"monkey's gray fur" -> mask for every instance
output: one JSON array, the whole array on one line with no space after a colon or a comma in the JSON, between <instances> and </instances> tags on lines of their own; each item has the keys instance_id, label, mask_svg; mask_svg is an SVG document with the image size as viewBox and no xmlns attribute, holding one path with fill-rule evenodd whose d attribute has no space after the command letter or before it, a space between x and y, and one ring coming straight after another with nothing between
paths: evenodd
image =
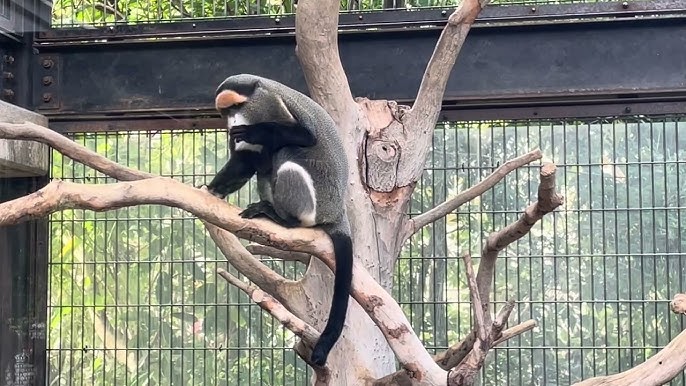
<instances>
[{"instance_id":1,"label":"monkey's gray fur","mask_svg":"<svg viewBox=\"0 0 686 386\"><path fill-rule=\"evenodd\" d=\"M209 191L222 198L239 189L256 173L260 202L251 204L240 214L245 218L267 217L284 226L295 227L299 226L320 227L331 237L336 257L334 293L328 322L313 350L312 361L318 365L324 365L331 349L341 334L347 311L352 275L353 256L349 222L346 212L345 202L348 180L348 166L344 148L335 123L322 107L305 95L273 80L249 74L239 74L228 78L217 87L216 107L227 120L230 131L230 159L208 186Z\"/></svg>"}]
</instances>

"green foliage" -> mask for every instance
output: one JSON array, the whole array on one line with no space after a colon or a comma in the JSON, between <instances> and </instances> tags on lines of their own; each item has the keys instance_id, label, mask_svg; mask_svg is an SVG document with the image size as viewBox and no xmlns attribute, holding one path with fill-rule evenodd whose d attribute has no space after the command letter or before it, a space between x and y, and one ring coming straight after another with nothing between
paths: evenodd
<instances>
[{"instance_id":1,"label":"green foliage","mask_svg":"<svg viewBox=\"0 0 686 386\"><path fill-rule=\"evenodd\" d=\"M236 288L230 287L216 275L217 268L224 268L235 274L197 220L181 210L151 205L100 213L78 210L69 210L52 215L49 303L50 334L49 338L50 384L93 382L108 384L190 385L201 384L282 384L284 380L307 379L309 371L304 363L297 362L292 351L293 335L267 316ZM76 141L120 163L143 170L177 178L189 184L199 185L226 160L228 153L225 132L189 132L176 134L165 133L97 134L76 135ZM52 178L92 183L107 183L113 180L53 152ZM265 260L266 264L288 277L296 278L304 269L293 264ZM255 187L248 186L231 198L231 202L244 206L256 196Z\"/></svg>"},{"instance_id":2,"label":"green foliage","mask_svg":"<svg viewBox=\"0 0 686 386\"><path fill-rule=\"evenodd\" d=\"M622 371L652 355L683 329L667 309L669 300L686 278L686 239L680 237L686 227L685 194L680 188L686 180L686 121L679 118L659 121L565 122L472 122L438 125L426 170L412 198L410 213L421 213L482 179L504 161L538 147L558 165L557 184L567 203L535 226L532 232L502 252L496 273L494 295L496 308L509 298L519 300L510 324L534 318L540 327L502 345L491 354L483 374L482 384L568 384L588 376ZM293 336L215 274L217 267L231 270L198 221L179 209L151 205L100 213L69 209L51 216L49 384L95 382L107 384L192 385L198 384L303 385L309 378L308 368L292 353ZM469 251L477 262L487 234L517 219L523 208L536 199L539 166L533 165L513 173L490 191L418 233L408 242L397 264L393 295L399 300L420 337L431 350L440 350L464 336L471 328L469 296L460 255ZM226 133L219 131L173 133L79 134L75 140L122 164L173 177L195 186L206 181L227 158ZM113 181L54 152L52 177L80 182L104 183ZM265 263L291 279L303 274L302 266L264 259ZM243 207L257 196L252 184L229 200Z\"/></svg>"},{"instance_id":3,"label":"green foliage","mask_svg":"<svg viewBox=\"0 0 686 386\"><path fill-rule=\"evenodd\" d=\"M538 321L538 328L504 344L491 355L483 374L483 384L566 385L592 375L619 372L641 362L682 331L682 326L669 311L669 301L686 277L684 254L686 241L681 235L686 224L683 206L686 195L680 188L686 178L686 122L679 118L653 121L569 122L479 122L438 126L424 176L413 197L410 212L418 214L479 181L504 161L538 147L558 165L557 186L567 201L562 208L536 225L532 232L502 252L495 278L494 298L496 310L510 297L519 301L509 325L529 319ZM418 333L430 348L443 349L470 331L470 305L463 264L458 257L469 251L477 264L487 234L517 219L523 208L536 199L538 166L533 165L513 173L490 191L414 236L405 248L397 265L394 297L400 301Z\"/></svg>"},{"instance_id":4,"label":"green foliage","mask_svg":"<svg viewBox=\"0 0 686 386\"><path fill-rule=\"evenodd\" d=\"M127 23L141 23L219 18L259 15L268 15L273 16L295 14L295 0L54 0L53 5L53 26L98 25L107 25ZM387 2L391 7L409 9L433 7L454 7L460 3L456 0L396 0L390 3L386 0L340 0L341 12L383 10ZM599 0L493 0L490 6L520 4L560 4L582 2L595 2Z\"/></svg>"}]
</instances>

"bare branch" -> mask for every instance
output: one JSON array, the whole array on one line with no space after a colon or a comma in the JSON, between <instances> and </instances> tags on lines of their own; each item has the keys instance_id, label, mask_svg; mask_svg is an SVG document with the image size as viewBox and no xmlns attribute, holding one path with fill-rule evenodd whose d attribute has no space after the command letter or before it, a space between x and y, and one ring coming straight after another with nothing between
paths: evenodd
<instances>
[{"instance_id":1,"label":"bare branch","mask_svg":"<svg viewBox=\"0 0 686 386\"><path fill-rule=\"evenodd\" d=\"M269 256L278 259L286 261L295 261L300 262L307 265L310 261L311 255L304 253L294 252L281 250L267 246L262 245L258 244L251 244L246 246L246 249L251 253L255 255L260 255Z\"/></svg>"},{"instance_id":2,"label":"bare branch","mask_svg":"<svg viewBox=\"0 0 686 386\"><path fill-rule=\"evenodd\" d=\"M491 345L494 347L510 339L527 331L531 330L537 326L536 320L528 320L515 326L502 331L501 336Z\"/></svg>"},{"instance_id":3,"label":"bare branch","mask_svg":"<svg viewBox=\"0 0 686 386\"><path fill-rule=\"evenodd\" d=\"M9 139L31 140L46 144L57 150L70 158L116 179L122 181L131 181L159 177L159 176L123 166L112 161L103 156L92 151L78 144L66 137L45 127L28 122L22 124L0 123L0 138Z\"/></svg>"},{"instance_id":4,"label":"bare branch","mask_svg":"<svg viewBox=\"0 0 686 386\"><path fill-rule=\"evenodd\" d=\"M556 166L551 163L546 163L541 167L538 194L538 201L527 207L522 215L517 221L494 233L489 236L483 249L477 276L477 280L483 308L487 311L490 300L490 291L496 262L499 252L515 241L527 234L530 230L544 215L553 211L563 203L563 197L555 192L555 180ZM490 313L485 314L490 318Z\"/></svg>"},{"instance_id":5,"label":"bare branch","mask_svg":"<svg viewBox=\"0 0 686 386\"><path fill-rule=\"evenodd\" d=\"M538 148L528 153L505 162L487 177L475 185L440 204L427 212L408 220L404 228L402 237L403 243L411 236L425 226L443 217L452 212L464 204L480 196L485 192L490 189L507 176L511 172L525 165L542 158L542 153Z\"/></svg>"},{"instance_id":6,"label":"bare branch","mask_svg":"<svg viewBox=\"0 0 686 386\"><path fill-rule=\"evenodd\" d=\"M676 294L670 304L670 309L671 307L672 312L679 314L686 314L686 294Z\"/></svg>"},{"instance_id":7,"label":"bare branch","mask_svg":"<svg viewBox=\"0 0 686 386\"><path fill-rule=\"evenodd\" d=\"M490 331L490 326L485 325L484 309L479 306L481 302L475 275L470 254L463 254L463 259L465 263L466 269L467 282L469 288L472 305L477 326L476 325L477 337L483 342L488 339L488 334Z\"/></svg>"},{"instance_id":8,"label":"bare branch","mask_svg":"<svg viewBox=\"0 0 686 386\"><path fill-rule=\"evenodd\" d=\"M217 273L228 282L240 289L248 295L254 303L277 319L281 324L303 340L307 344L312 348L319 338L320 334L317 330L290 312L277 300L256 286L244 282L223 269L219 268Z\"/></svg>"},{"instance_id":9,"label":"bare branch","mask_svg":"<svg viewBox=\"0 0 686 386\"><path fill-rule=\"evenodd\" d=\"M432 139L433 131L439 115L447 82L460 51L472 24L488 0L464 0L450 17L440 36L424 73L413 108L403 117L404 126L414 131L412 137L418 144L403 150L411 153L404 154L400 161L398 179L398 186L408 185L420 176L424 166L423 161L426 157Z\"/></svg>"},{"instance_id":10,"label":"bare branch","mask_svg":"<svg viewBox=\"0 0 686 386\"><path fill-rule=\"evenodd\" d=\"M505 331L502 331L502 325L493 324L492 329L489 335L486 339L480 339L474 338L471 350L467 352L464 358L458 362L456 357L449 358L449 362L455 366L449 373L448 378L448 386L463 386L472 385L477 375L482 368L489 350L504 341L533 328L536 324L532 319ZM507 308L509 304L504 307L499 316L509 315L511 308ZM500 339L494 340L496 335L500 335Z\"/></svg>"},{"instance_id":11,"label":"bare branch","mask_svg":"<svg viewBox=\"0 0 686 386\"><path fill-rule=\"evenodd\" d=\"M234 267L260 288L277 299L281 303L287 307L291 312L295 312L293 304L300 304L305 297L301 285L297 282L288 280L263 264L260 260L247 251L240 241L235 235L208 222L202 221L211 237L230 263Z\"/></svg>"},{"instance_id":12,"label":"bare branch","mask_svg":"<svg viewBox=\"0 0 686 386\"><path fill-rule=\"evenodd\" d=\"M410 114L422 122L436 122L441 105L446 85L462 46L475 19L486 4L480 4L478 0L464 0L449 18L447 23L441 34L425 70L416 99Z\"/></svg>"},{"instance_id":13,"label":"bare branch","mask_svg":"<svg viewBox=\"0 0 686 386\"><path fill-rule=\"evenodd\" d=\"M461 341L454 344L445 351L436 355L434 358L441 368L448 370L458 365L471 351L476 341L476 330L474 329ZM495 340L500 336L508 318L515 305L514 300L509 300L503 307L495 318L492 327L491 335Z\"/></svg>"},{"instance_id":14,"label":"bare branch","mask_svg":"<svg viewBox=\"0 0 686 386\"><path fill-rule=\"evenodd\" d=\"M267 312L280 322L283 326L300 338L294 347L295 352L309 365L313 368L316 376L315 386L326 386L330 384L330 370L327 366L321 367L310 361L311 351L319 338L320 334L316 329L293 314L276 299L263 291L257 286L246 283L222 269L218 269L218 274L228 282L237 287L247 294L255 304Z\"/></svg>"},{"instance_id":15,"label":"bare branch","mask_svg":"<svg viewBox=\"0 0 686 386\"><path fill-rule=\"evenodd\" d=\"M325 108L339 125L347 117L357 109L340 58L338 44L338 27L340 2L336 0L299 0L295 18L296 34L296 53L299 59L312 98Z\"/></svg>"},{"instance_id":16,"label":"bare branch","mask_svg":"<svg viewBox=\"0 0 686 386\"><path fill-rule=\"evenodd\" d=\"M87 185L58 181L54 181L33 194L0 204L0 226L43 216L58 210L75 208L101 211L135 205L150 204L164 205L183 209L242 238L261 243L280 249L288 249L318 256L331 270L336 269L331 240L319 229L296 228L288 229L270 221L262 219L247 220L240 217L238 208L200 189L196 189L169 178L158 177L142 181L124 182L113 184ZM366 270L356 263L354 267L352 294L381 330L402 365L422 379L442 379L441 370L434 362L423 346L397 302L372 278Z\"/></svg>"}]
</instances>

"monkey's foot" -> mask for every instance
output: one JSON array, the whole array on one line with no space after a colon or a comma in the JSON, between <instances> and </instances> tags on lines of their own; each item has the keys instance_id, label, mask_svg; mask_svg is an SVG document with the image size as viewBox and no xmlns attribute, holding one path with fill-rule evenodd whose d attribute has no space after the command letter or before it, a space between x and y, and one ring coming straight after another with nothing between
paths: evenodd
<instances>
[{"instance_id":1,"label":"monkey's foot","mask_svg":"<svg viewBox=\"0 0 686 386\"><path fill-rule=\"evenodd\" d=\"M249 204L239 215L243 218L253 219L254 218L265 217L282 226L291 228L300 226L300 222L294 218L285 219L278 215L270 202L262 200L256 203Z\"/></svg>"}]
</instances>

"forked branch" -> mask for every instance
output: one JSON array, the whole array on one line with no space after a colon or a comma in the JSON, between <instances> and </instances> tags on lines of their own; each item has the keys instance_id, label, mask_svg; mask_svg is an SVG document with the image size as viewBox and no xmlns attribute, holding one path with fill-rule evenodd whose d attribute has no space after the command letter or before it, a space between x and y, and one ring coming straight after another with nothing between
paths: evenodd
<instances>
[{"instance_id":1,"label":"forked branch","mask_svg":"<svg viewBox=\"0 0 686 386\"><path fill-rule=\"evenodd\" d=\"M218 269L218 274L228 282L240 289L250 297L252 301L276 319L286 328L300 338L305 347L296 344L296 351L315 371L316 377L315 386L324 386L329 384L330 375L330 371L328 367L319 367L310 361L310 352L319 338L320 334L316 329L299 318L284 307L279 301L260 289L259 287L244 282L223 269Z\"/></svg>"},{"instance_id":2,"label":"forked branch","mask_svg":"<svg viewBox=\"0 0 686 386\"><path fill-rule=\"evenodd\" d=\"M57 210L70 209L83 209L102 211L134 205L155 204L181 208L242 238L266 244L281 249L291 249L297 252L304 252L317 256L331 268L336 269L330 240L323 231L303 228L287 229L267 220L246 220L238 215L239 209L203 191L168 178L159 177L142 181L124 182L113 184L87 185L58 181L54 181L33 194L0 204L0 225L14 224L20 221L45 216ZM443 379L442 370L434 362L423 346L397 302L358 264L354 266L352 295L381 330L402 365L424 379Z\"/></svg>"},{"instance_id":3,"label":"forked branch","mask_svg":"<svg viewBox=\"0 0 686 386\"><path fill-rule=\"evenodd\" d=\"M117 163L45 127L28 122L22 124L0 123L0 138L35 141L46 144L70 158L120 181L136 181L157 178L162 178L157 175L130 168ZM256 258L246 251L234 236L222 229L216 227L209 232L229 262L236 267L250 280L286 304L296 302L298 298L287 299L285 294L300 296L296 283L287 280L263 264ZM10 219L5 220L5 224L20 220L15 216L14 220ZM101 207L99 210L116 209ZM189 188L188 186L175 182L185 188Z\"/></svg>"},{"instance_id":4,"label":"forked branch","mask_svg":"<svg viewBox=\"0 0 686 386\"><path fill-rule=\"evenodd\" d=\"M507 161L500 166L487 177L478 183L464 191L440 204L427 212L408 220L403 230L402 238L403 243L415 233L425 226L447 215L466 203L481 195L490 189L507 176L511 172L525 165L542 158L542 153L538 148L528 153Z\"/></svg>"},{"instance_id":5,"label":"forked branch","mask_svg":"<svg viewBox=\"0 0 686 386\"><path fill-rule=\"evenodd\" d=\"M438 119L446 86L459 53L470 29L475 19L489 0L463 0L459 6L450 17L440 36L425 70L413 107L403 118L403 125L413 131L411 135L415 144L403 150L404 154L398 166L397 185L402 186L410 185L420 176L424 166L423 162L416 162L416 160L424 160L429 150L435 126Z\"/></svg>"},{"instance_id":6,"label":"forked branch","mask_svg":"<svg viewBox=\"0 0 686 386\"><path fill-rule=\"evenodd\" d=\"M527 234L533 226L547 214L563 204L564 198L555 191L555 184L556 166L552 163L545 163L540 169L540 182L538 190L538 201L526 208L520 218L515 222L498 231L491 234L486 241L482 254L477 275L477 280L483 308L488 309L493 276L495 271L495 265L499 252L515 241ZM487 311L486 315L491 316Z\"/></svg>"}]
</instances>

